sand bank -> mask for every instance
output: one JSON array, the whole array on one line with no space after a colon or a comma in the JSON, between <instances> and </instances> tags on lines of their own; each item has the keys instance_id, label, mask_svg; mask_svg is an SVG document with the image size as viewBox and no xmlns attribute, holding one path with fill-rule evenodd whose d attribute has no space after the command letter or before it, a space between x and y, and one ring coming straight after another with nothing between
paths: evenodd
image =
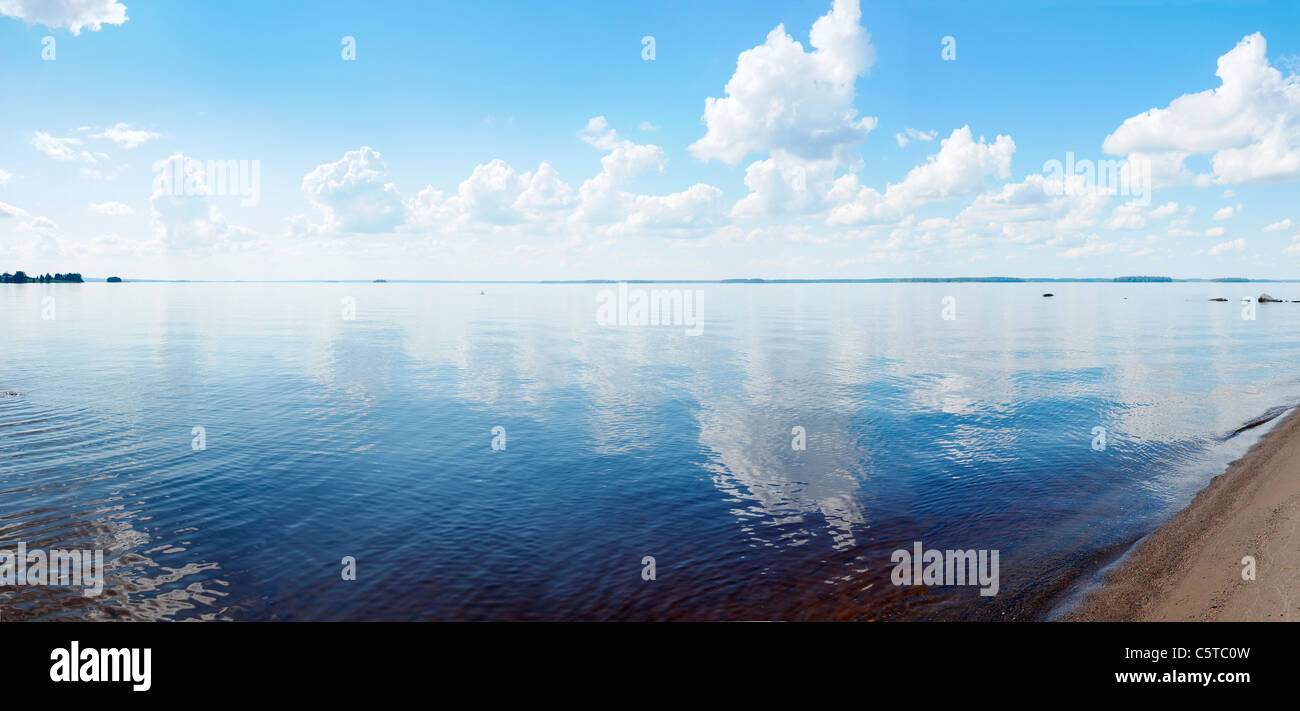
<instances>
[{"instance_id":1,"label":"sand bank","mask_svg":"<svg viewBox=\"0 0 1300 711\"><path fill-rule=\"evenodd\" d=\"M1300 621L1300 408L1295 409L1194 498L1191 504L1137 545L1122 562L1107 573L1101 586L1086 597L1075 611L1065 616L1066 620L1209 621ZM1255 580L1243 580L1244 557L1255 558Z\"/></svg>"}]
</instances>

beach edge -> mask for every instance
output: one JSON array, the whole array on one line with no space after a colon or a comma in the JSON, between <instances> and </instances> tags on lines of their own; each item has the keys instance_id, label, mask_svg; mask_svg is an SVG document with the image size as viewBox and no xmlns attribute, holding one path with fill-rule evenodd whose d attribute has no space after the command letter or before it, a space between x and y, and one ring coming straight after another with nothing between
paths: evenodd
<instances>
[{"instance_id":1,"label":"beach edge","mask_svg":"<svg viewBox=\"0 0 1300 711\"><path fill-rule=\"evenodd\" d=\"M1300 620L1300 407L1295 407L1241 457L1208 483L1185 508L1136 544L1124 558L1102 576L1101 583L1084 596L1077 607L1060 618L1065 621L1269 621Z\"/></svg>"}]
</instances>

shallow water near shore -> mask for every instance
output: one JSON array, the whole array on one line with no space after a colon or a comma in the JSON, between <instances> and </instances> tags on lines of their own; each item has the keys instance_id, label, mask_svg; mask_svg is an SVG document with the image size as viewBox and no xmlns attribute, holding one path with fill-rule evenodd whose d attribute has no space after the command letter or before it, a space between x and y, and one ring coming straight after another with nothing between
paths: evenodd
<instances>
[{"instance_id":1,"label":"shallow water near shore","mask_svg":"<svg viewBox=\"0 0 1300 711\"><path fill-rule=\"evenodd\" d=\"M677 326L601 326L595 318L601 284L9 284L0 289L0 321L7 335L0 378L0 547L103 549L108 572L103 596L57 587L0 587L0 619L77 619L1037 619L1067 600L1100 566L1167 519L1274 424L1237 431L1276 407L1300 403L1300 380L1290 368L1300 353L1300 303L1258 304L1255 320L1244 320L1238 298L1263 292L1300 300L1300 284L1173 283L671 284L702 296L700 335ZM1000 552L999 593L985 598L975 586L895 586L891 554L919 541L928 549L988 549ZM356 580L341 579L343 557L356 560ZM806 431L806 450L792 449L795 426ZM505 450L493 449L494 427L505 429ZM655 559L655 580L642 579L646 556ZM41 318L53 295L56 318Z\"/></svg>"}]
</instances>

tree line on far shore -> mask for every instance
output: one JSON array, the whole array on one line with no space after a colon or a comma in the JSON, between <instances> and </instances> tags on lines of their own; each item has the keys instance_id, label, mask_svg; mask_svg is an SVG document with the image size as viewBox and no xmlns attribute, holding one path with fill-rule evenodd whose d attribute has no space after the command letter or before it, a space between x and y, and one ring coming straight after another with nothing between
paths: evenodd
<instances>
[{"instance_id":1,"label":"tree line on far shore","mask_svg":"<svg viewBox=\"0 0 1300 711\"><path fill-rule=\"evenodd\" d=\"M20 270L12 274L6 272L0 275L0 283L53 283L57 282L76 283L82 283L83 279L81 273L59 273L30 276Z\"/></svg>"}]
</instances>

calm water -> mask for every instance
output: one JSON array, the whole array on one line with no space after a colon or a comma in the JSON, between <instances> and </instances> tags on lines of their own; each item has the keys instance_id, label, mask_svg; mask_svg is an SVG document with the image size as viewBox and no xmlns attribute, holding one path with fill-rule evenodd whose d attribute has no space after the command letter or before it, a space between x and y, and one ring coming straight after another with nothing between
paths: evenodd
<instances>
[{"instance_id":1,"label":"calm water","mask_svg":"<svg viewBox=\"0 0 1300 711\"><path fill-rule=\"evenodd\" d=\"M595 320L597 285L263 284L134 284L0 286L0 324L6 337L0 368L0 402L0 546L102 548L108 561L107 590L93 600L65 587L0 587L3 620L67 618L214 619L1000 619L1046 617L1107 562L1178 509L1268 427L1226 436L1272 408L1300 401L1300 304L1264 304L1254 321L1243 320L1237 298L1262 291L1300 300L1300 284L1002 284L670 285L703 292L703 334L691 337L680 327L602 327ZM919 540L927 547L999 549L1001 592L981 598L976 588L895 587L890 554ZM356 581L341 580L342 557L356 558ZM657 580L641 580L644 556L656 558ZM794 425L807 431L806 451L791 448ZM1094 451L1092 428L1107 428L1107 448ZM356 320L342 319L343 298L355 298ZM940 317L948 295L956 298L956 320ZM506 429L506 450L491 448L496 426ZM54 296L55 320L41 319L46 296ZM196 425L205 429L206 450L192 448Z\"/></svg>"}]
</instances>

